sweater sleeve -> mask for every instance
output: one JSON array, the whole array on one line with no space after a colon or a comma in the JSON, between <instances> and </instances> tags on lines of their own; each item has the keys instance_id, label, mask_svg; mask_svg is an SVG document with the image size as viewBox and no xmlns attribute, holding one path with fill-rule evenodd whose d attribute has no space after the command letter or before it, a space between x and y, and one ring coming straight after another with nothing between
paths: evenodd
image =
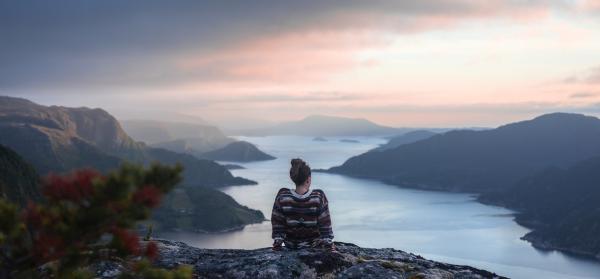
<instances>
[{"instance_id":1,"label":"sweater sleeve","mask_svg":"<svg viewBox=\"0 0 600 279\"><path fill-rule=\"evenodd\" d=\"M333 234L332 227L331 219L329 210L327 198L323 191L322 200L320 214L318 218L318 224L320 236L321 239L327 242L331 242L334 236Z\"/></svg>"},{"instance_id":2,"label":"sweater sleeve","mask_svg":"<svg viewBox=\"0 0 600 279\"><path fill-rule=\"evenodd\" d=\"M279 192L275 199L272 211L271 219L272 229L272 238L274 241L274 245L279 244L280 245L285 237L285 232L286 222L285 217L282 212L280 203L279 202Z\"/></svg>"}]
</instances>

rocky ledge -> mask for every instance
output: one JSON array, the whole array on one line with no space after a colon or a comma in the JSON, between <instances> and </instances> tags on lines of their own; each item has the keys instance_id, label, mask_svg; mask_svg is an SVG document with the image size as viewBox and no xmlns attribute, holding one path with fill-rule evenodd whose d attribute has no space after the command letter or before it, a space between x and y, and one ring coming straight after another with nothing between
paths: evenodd
<instances>
[{"instance_id":1,"label":"rocky ledge","mask_svg":"<svg viewBox=\"0 0 600 279\"><path fill-rule=\"evenodd\" d=\"M160 256L155 264L160 267L171 268L184 264L193 266L195 278L348 278L505 278L493 273L467 266L446 264L428 260L416 255L393 249L378 249L362 248L352 244L336 242L338 252L332 252L314 249L291 251L273 251L269 248L250 250L206 249L195 248L180 242L164 240L156 240L160 248ZM118 267L106 265L98 270L98 276L102 278L111 278L118 275Z\"/></svg>"}]
</instances>

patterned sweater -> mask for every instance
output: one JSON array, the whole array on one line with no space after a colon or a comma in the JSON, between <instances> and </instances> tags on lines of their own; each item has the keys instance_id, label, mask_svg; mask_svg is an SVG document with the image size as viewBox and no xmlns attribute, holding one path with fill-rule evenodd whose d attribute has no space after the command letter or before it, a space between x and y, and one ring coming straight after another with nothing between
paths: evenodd
<instances>
[{"instance_id":1,"label":"patterned sweater","mask_svg":"<svg viewBox=\"0 0 600 279\"><path fill-rule=\"evenodd\" d=\"M328 201L323 191L318 189L310 190L304 195L297 194L294 190L283 188L279 190L275 200L271 216L272 230L272 237L274 240L274 246L280 246L282 242L289 248L300 248L310 246L331 246L333 235L328 205Z\"/></svg>"}]
</instances>

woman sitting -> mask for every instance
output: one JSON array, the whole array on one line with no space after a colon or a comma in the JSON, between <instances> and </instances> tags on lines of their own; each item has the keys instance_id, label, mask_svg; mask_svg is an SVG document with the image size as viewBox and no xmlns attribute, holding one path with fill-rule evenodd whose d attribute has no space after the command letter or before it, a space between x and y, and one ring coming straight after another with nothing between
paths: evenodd
<instances>
[{"instance_id":1,"label":"woman sitting","mask_svg":"<svg viewBox=\"0 0 600 279\"><path fill-rule=\"evenodd\" d=\"M273 250L280 250L284 244L287 249L296 249L312 247L326 248L334 251L334 246L332 241L333 235L327 199L324 192L318 189L310 189L311 183L311 169L302 159L293 159L291 162L290 176L295 185L295 189L281 188L277 194L273 207L271 219L272 226Z\"/></svg>"}]
</instances>

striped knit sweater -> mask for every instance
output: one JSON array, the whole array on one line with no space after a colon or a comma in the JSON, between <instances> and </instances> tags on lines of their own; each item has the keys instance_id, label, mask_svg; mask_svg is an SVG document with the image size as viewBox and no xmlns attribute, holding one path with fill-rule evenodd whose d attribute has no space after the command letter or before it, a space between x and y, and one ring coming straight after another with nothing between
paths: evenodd
<instances>
[{"instance_id":1,"label":"striped knit sweater","mask_svg":"<svg viewBox=\"0 0 600 279\"><path fill-rule=\"evenodd\" d=\"M272 237L274 240L274 246L278 247L284 242L286 247L292 249L313 246L331 246L333 235L327 199L324 192L318 189L310 190L304 195L297 194L294 190L283 188L279 190L275 200L271 216L272 230Z\"/></svg>"}]
</instances>

